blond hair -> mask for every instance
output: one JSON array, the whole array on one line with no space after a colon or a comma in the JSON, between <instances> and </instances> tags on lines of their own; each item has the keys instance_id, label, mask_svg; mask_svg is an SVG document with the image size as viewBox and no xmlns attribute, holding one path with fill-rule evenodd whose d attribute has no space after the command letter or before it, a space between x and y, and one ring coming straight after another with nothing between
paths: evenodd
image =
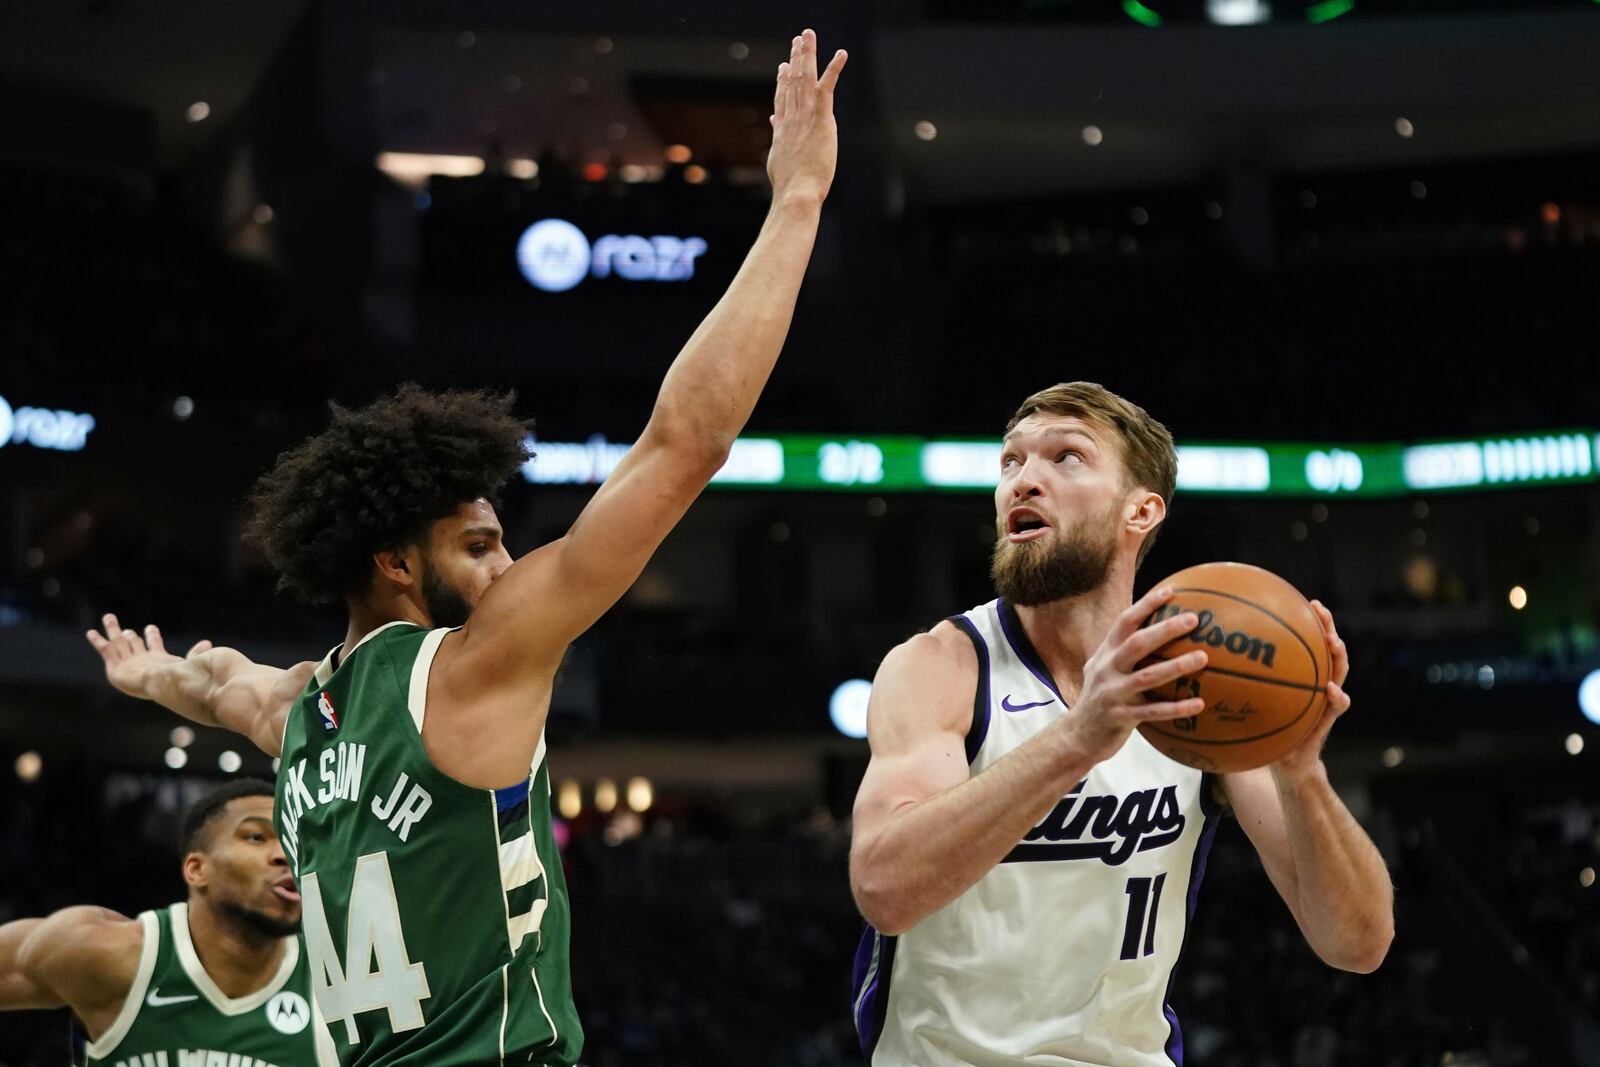
<instances>
[{"instance_id":1,"label":"blond hair","mask_svg":"<svg viewBox=\"0 0 1600 1067\"><path fill-rule=\"evenodd\" d=\"M1055 385L1035 393L1024 400L1005 427L1008 434L1023 420L1032 415L1076 416L1112 432L1119 442L1125 483L1130 487L1136 486L1156 493L1169 508L1176 485L1177 455L1172 436L1165 426L1151 417L1143 408L1092 382L1069 382ZM1142 563L1156 539L1160 526L1150 530L1139 549L1135 565Z\"/></svg>"}]
</instances>

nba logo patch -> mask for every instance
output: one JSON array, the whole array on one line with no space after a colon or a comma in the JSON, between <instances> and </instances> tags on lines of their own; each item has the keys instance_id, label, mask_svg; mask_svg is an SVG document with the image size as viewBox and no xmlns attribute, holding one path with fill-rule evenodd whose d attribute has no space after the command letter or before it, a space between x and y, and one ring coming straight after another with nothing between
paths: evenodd
<instances>
[{"instance_id":1,"label":"nba logo patch","mask_svg":"<svg viewBox=\"0 0 1600 1067\"><path fill-rule=\"evenodd\" d=\"M324 691L318 695L317 706L324 729L328 731L338 730L339 724L335 710L328 693Z\"/></svg>"}]
</instances>

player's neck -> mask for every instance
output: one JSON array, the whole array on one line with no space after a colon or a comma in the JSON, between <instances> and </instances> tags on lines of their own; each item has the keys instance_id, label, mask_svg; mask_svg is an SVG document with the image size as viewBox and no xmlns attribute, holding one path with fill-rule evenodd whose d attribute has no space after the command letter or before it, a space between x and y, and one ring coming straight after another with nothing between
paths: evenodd
<instances>
[{"instance_id":1,"label":"player's neck","mask_svg":"<svg viewBox=\"0 0 1600 1067\"><path fill-rule=\"evenodd\" d=\"M1131 602L1131 574L1125 576L1114 571L1099 588L1084 594L1032 606L1017 606L1017 613L1029 640L1070 703L1081 688L1085 663L1100 645L1118 616Z\"/></svg>"},{"instance_id":2,"label":"player's neck","mask_svg":"<svg viewBox=\"0 0 1600 1067\"><path fill-rule=\"evenodd\" d=\"M234 917L218 911L199 898L191 898L187 911L190 936L201 965L220 991L229 998L239 998L260 990L275 976L282 965L287 939L253 929Z\"/></svg>"},{"instance_id":3,"label":"player's neck","mask_svg":"<svg viewBox=\"0 0 1600 1067\"><path fill-rule=\"evenodd\" d=\"M420 605L405 597L376 597L349 603L348 627L341 651L341 657L353 649L367 634L388 623L402 621L430 628L432 624L425 611Z\"/></svg>"}]
</instances>

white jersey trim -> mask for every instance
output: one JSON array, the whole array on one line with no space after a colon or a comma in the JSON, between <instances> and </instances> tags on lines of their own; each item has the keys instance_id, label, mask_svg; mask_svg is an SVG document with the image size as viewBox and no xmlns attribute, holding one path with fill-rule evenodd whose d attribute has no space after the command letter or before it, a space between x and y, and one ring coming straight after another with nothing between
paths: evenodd
<instances>
[{"instance_id":1,"label":"white jersey trim","mask_svg":"<svg viewBox=\"0 0 1600 1067\"><path fill-rule=\"evenodd\" d=\"M427 685L432 664L442 640L451 631L450 627L430 631L423 640L414 661L409 683L407 707L420 737L422 731L426 708Z\"/></svg>"},{"instance_id":2,"label":"white jersey trim","mask_svg":"<svg viewBox=\"0 0 1600 1067\"><path fill-rule=\"evenodd\" d=\"M417 625L406 620L393 620L369 631L347 652L343 652L343 644L337 645L326 654L314 671L313 678L319 687L326 685L337 669L335 659L340 666L359 648L383 631L395 626L404 625Z\"/></svg>"},{"instance_id":3,"label":"white jersey trim","mask_svg":"<svg viewBox=\"0 0 1600 1067\"><path fill-rule=\"evenodd\" d=\"M160 938L159 918L153 910L139 914L138 920L143 928L143 936L138 967L118 1015L109 1028L96 1040L86 1044L85 1049L88 1056L94 1059L108 1059L132 1027L140 1012L158 955Z\"/></svg>"},{"instance_id":4,"label":"white jersey trim","mask_svg":"<svg viewBox=\"0 0 1600 1067\"><path fill-rule=\"evenodd\" d=\"M230 998L224 994L204 968L194 947L190 931L186 903L176 903L169 910L175 951L182 968L200 992L218 1012L227 1016L238 1016L262 1006L283 987L296 968L299 958L299 937L284 937L285 948L278 971L268 983L256 991L239 998Z\"/></svg>"}]
</instances>

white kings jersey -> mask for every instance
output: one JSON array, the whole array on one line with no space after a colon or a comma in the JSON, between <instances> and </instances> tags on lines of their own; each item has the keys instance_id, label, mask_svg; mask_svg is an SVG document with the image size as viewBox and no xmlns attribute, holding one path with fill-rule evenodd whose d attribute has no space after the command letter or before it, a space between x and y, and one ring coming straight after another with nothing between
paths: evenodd
<instances>
[{"instance_id":1,"label":"white kings jersey","mask_svg":"<svg viewBox=\"0 0 1600 1067\"><path fill-rule=\"evenodd\" d=\"M1134 732L1116 756L1095 766L998 864L961 895L896 938L867 928L855 960L853 1013L866 1062L872 1067L991 1067L1049 1064L1064 1067L1171 1067L1184 1063L1179 1021L1167 1001L1219 814L1207 775L1166 758ZM975 644L979 665L973 720L965 742L971 773L978 774L1067 712L1064 701L1009 604L1000 599L951 619Z\"/></svg>"}]
</instances>

